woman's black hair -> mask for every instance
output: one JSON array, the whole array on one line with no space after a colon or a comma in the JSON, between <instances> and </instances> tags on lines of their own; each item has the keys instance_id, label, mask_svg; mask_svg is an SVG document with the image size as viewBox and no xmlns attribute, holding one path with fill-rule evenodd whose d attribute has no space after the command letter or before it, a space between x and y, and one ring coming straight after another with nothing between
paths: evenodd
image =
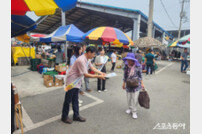
<instances>
[{"instance_id":1,"label":"woman's black hair","mask_svg":"<svg viewBox=\"0 0 202 134\"><path fill-rule=\"evenodd\" d=\"M91 52L92 53L96 52L96 48L93 46L88 46L86 49L86 53Z\"/></svg>"},{"instance_id":2,"label":"woman's black hair","mask_svg":"<svg viewBox=\"0 0 202 134\"><path fill-rule=\"evenodd\" d=\"M81 49L81 45L78 45L74 46L73 50L74 48L74 54L76 57L80 56L79 51Z\"/></svg>"}]
</instances>

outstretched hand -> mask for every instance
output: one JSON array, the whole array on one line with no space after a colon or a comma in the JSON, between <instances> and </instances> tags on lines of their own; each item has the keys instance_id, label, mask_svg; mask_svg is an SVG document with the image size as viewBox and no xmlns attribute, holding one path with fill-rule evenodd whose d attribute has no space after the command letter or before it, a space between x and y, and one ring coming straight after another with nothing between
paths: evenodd
<instances>
[{"instance_id":1,"label":"outstretched hand","mask_svg":"<svg viewBox=\"0 0 202 134\"><path fill-rule=\"evenodd\" d=\"M98 75L98 78L101 79L105 80L105 75Z\"/></svg>"}]
</instances>

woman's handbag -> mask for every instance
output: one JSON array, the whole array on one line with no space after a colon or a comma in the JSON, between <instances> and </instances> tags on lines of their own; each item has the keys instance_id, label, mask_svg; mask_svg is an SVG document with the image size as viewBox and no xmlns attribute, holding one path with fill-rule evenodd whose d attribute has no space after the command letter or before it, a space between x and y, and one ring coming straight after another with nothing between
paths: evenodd
<instances>
[{"instance_id":1,"label":"woman's handbag","mask_svg":"<svg viewBox=\"0 0 202 134\"><path fill-rule=\"evenodd\" d=\"M143 108L149 109L150 107L150 99L148 94L147 91L143 90L145 91L141 91L139 92L138 101L141 107L145 107Z\"/></svg>"},{"instance_id":2,"label":"woman's handbag","mask_svg":"<svg viewBox=\"0 0 202 134\"><path fill-rule=\"evenodd\" d=\"M127 88L133 89L138 87L139 85L139 81L138 77L131 77L130 74L126 80L126 84ZM134 72L135 72L135 71L134 70Z\"/></svg>"},{"instance_id":3,"label":"woman's handbag","mask_svg":"<svg viewBox=\"0 0 202 134\"><path fill-rule=\"evenodd\" d=\"M129 88L137 88L139 86L139 82L138 78L127 78L126 82L126 86Z\"/></svg>"}]
</instances>

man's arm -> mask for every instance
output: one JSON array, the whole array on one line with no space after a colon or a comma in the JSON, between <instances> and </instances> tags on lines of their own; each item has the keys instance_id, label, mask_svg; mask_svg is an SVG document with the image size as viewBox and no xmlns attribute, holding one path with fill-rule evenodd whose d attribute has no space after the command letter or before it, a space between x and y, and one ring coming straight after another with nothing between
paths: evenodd
<instances>
[{"instance_id":1,"label":"man's arm","mask_svg":"<svg viewBox=\"0 0 202 134\"><path fill-rule=\"evenodd\" d=\"M90 69L96 73L100 74L101 75L106 75L106 74L102 72L95 68L96 67L91 66Z\"/></svg>"},{"instance_id":2,"label":"man's arm","mask_svg":"<svg viewBox=\"0 0 202 134\"><path fill-rule=\"evenodd\" d=\"M83 75L88 78L94 78L105 79L105 76L103 75L95 75L87 73Z\"/></svg>"}]
</instances>

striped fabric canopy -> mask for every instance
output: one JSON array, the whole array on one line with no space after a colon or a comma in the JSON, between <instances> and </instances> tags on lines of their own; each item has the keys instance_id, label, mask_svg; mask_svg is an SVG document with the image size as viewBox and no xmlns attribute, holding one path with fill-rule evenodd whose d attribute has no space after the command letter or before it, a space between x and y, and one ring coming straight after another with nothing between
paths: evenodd
<instances>
[{"instance_id":1,"label":"striped fabric canopy","mask_svg":"<svg viewBox=\"0 0 202 134\"><path fill-rule=\"evenodd\" d=\"M40 38L40 42L57 42L66 41L76 42L80 42L84 41L82 39L82 35L83 37L84 33L78 29L75 25L71 24L66 26L61 26L52 33L44 37L42 37Z\"/></svg>"},{"instance_id":2,"label":"striped fabric canopy","mask_svg":"<svg viewBox=\"0 0 202 134\"><path fill-rule=\"evenodd\" d=\"M169 47L181 47L190 48L190 35L191 34L187 35L172 43L167 46Z\"/></svg>"},{"instance_id":3,"label":"striped fabric canopy","mask_svg":"<svg viewBox=\"0 0 202 134\"><path fill-rule=\"evenodd\" d=\"M55 13L55 11L57 8L61 8L64 12L71 9L75 7L76 5L77 0L11 0L11 14L14 15L25 15L27 11L34 11L37 16L51 15Z\"/></svg>"},{"instance_id":4,"label":"striped fabric canopy","mask_svg":"<svg viewBox=\"0 0 202 134\"><path fill-rule=\"evenodd\" d=\"M133 44L133 42L130 38L130 37L120 30L116 28L110 27L97 27L99 28L95 28L87 32L83 37L83 39L85 39L91 41L96 41L100 40L104 42L110 42L114 44L118 44L123 43L124 45Z\"/></svg>"},{"instance_id":5,"label":"striped fabric canopy","mask_svg":"<svg viewBox=\"0 0 202 134\"><path fill-rule=\"evenodd\" d=\"M179 44L184 44L189 43L190 45L190 34L187 35L179 39Z\"/></svg>"},{"instance_id":6,"label":"striped fabric canopy","mask_svg":"<svg viewBox=\"0 0 202 134\"><path fill-rule=\"evenodd\" d=\"M24 34L28 31L30 31L36 28L36 24L35 23L32 19L25 15L23 16L15 15L11 15L11 37L13 37Z\"/></svg>"}]
</instances>

